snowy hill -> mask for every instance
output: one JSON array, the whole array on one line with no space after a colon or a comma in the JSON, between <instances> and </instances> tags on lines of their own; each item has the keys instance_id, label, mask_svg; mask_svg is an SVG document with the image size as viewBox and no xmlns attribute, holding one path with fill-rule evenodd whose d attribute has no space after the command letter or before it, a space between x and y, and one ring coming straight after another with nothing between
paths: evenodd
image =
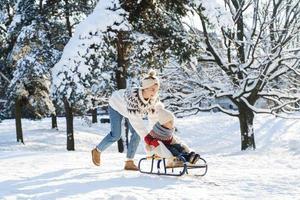
<instances>
[{"instance_id":1,"label":"snowy hill","mask_svg":"<svg viewBox=\"0 0 300 200\"><path fill-rule=\"evenodd\" d=\"M125 155L117 152L117 148L115 144L102 154L102 167L95 167L91 162L90 151L109 130L109 124L96 124L89 128L81 118L75 118L75 152L66 152L65 118L58 118L59 131L50 129L51 122L49 118L41 121L23 120L25 145L16 144L14 125L14 120L4 120L0 125L0 199L122 199L257 199L299 199L300 191L300 138L299 134L300 126L300 120L285 120L266 115L256 116L255 129L257 150L240 152L240 137L238 120L219 113L201 113L200 115L177 120L178 135L191 147L202 155L208 162L208 174L201 178L188 175L179 178L145 175L138 172L128 172L123 170ZM143 144L141 142L136 157L136 161L144 155Z\"/></svg>"}]
</instances>

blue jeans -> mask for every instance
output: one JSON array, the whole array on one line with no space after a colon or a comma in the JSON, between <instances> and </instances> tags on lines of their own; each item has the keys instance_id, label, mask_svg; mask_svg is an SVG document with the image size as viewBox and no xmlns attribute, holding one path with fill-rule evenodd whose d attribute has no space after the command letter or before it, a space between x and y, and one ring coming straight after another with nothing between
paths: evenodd
<instances>
[{"instance_id":1,"label":"blue jeans","mask_svg":"<svg viewBox=\"0 0 300 200\"><path fill-rule=\"evenodd\" d=\"M123 116L118 112L109 106L108 108L110 120L111 128L111 132L103 138L103 139L97 146L98 149L102 152L112 144L117 141L121 138L122 122ZM127 154L127 158L129 159L133 159L140 141L140 137L136 132L128 121L128 126L131 133L131 137L128 145Z\"/></svg>"}]
</instances>

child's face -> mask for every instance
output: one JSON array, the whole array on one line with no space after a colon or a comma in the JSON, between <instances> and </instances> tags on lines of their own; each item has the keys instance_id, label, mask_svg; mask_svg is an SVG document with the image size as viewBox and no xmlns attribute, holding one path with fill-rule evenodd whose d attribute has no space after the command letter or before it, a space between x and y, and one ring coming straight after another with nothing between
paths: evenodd
<instances>
[{"instance_id":1,"label":"child's face","mask_svg":"<svg viewBox=\"0 0 300 200\"><path fill-rule=\"evenodd\" d=\"M169 121L162 125L166 128L171 129L175 128L174 127L174 123L172 119L171 121Z\"/></svg>"}]
</instances>

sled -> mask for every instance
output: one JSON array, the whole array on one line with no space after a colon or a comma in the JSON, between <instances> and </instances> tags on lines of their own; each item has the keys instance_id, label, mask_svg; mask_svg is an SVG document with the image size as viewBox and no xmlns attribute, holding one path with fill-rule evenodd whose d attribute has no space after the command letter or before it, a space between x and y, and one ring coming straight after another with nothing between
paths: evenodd
<instances>
[{"instance_id":1,"label":"sled","mask_svg":"<svg viewBox=\"0 0 300 200\"><path fill-rule=\"evenodd\" d=\"M185 174L191 174L195 176L205 176L207 172L207 163L204 159L200 157L200 158L196 164L191 164L186 161L185 158L181 156L175 157L175 159L178 159L183 164L172 166L167 166L166 162L166 158L163 158L156 155L151 155L153 156L148 156L140 159L139 163L138 164L138 168L141 173L156 175L177 176L181 176ZM191 172L191 169L193 173L188 173Z\"/></svg>"}]
</instances>

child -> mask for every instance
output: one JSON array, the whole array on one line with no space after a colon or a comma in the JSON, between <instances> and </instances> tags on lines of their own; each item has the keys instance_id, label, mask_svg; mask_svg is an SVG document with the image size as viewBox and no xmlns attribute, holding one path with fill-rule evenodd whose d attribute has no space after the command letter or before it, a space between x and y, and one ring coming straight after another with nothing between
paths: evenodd
<instances>
[{"instance_id":1,"label":"child","mask_svg":"<svg viewBox=\"0 0 300 200\"><path fill-rule=\"evenodd\" d=\"M165 109L164 109L162 105L161 105L156 106L156 107L158 118L158 122L154 125L152 131L151 129L150 133L145 136L144 140L146 144L146 148L149 152L158 146L159 146L159 142L157 141L161 141L172 154L174 156L183 156L188 163L194 164L200 159L200 155L190 151L188 147L185 145L179 142L177 138L173 135L175 129L174 126L174 120L175 118L173 114L169 111Z\"/></svg>"}]
</instances>

